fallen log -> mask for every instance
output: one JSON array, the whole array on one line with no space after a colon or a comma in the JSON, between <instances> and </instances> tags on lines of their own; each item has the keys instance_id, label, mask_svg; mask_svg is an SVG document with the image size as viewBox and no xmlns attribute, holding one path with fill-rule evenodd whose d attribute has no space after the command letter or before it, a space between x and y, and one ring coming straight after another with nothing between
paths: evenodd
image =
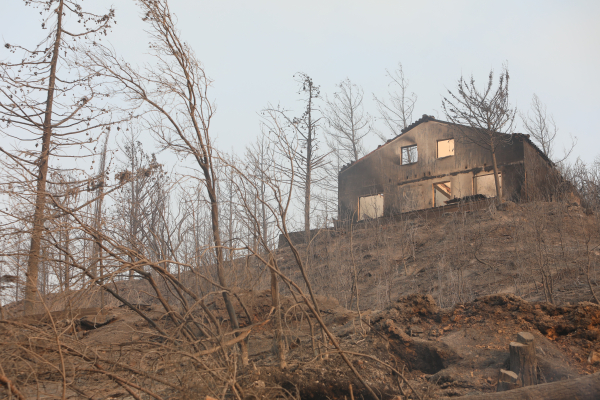
<instances>
[{"instance_id":1,"label":"fallen log","mask_svg":"<svg viewBox=\"0 0 600 400\"><path fill-rule=\"evenodd\" d=\"M600 372L575 379L548 383L529 386L507 391L487 394L458 397L452 397L452 399L479 400L493 400L497 399L510 400L535 400L539 399L550 400L563 400L567 399L588 400L598 399L600 396Z\"/></svg>"}]
</instances>

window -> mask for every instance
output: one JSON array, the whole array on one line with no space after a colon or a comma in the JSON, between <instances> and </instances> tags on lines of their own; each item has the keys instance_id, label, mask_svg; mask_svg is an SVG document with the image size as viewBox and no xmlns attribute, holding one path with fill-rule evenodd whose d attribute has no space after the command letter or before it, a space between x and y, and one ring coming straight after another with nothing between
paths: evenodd
<instances>
[{"instance_id":1,"label":"window","mask_svg":"<svg viewBox=\"0 0 600 400\"><path fill-rule=\"evenodd\" d=\"M359 220L362 220L370 218L377 218L383 216L383 212L384 200L383 194L378 194L378 195L362 197L359 198Z\"/></svg>"},{"instance_id":2,"label":"window","mask_svg":"<svg viewBox=\"0 0 600 400\"><path fill-rule=\"evenodd\" d=\"M446 205L446 201L450 200L452 197L451 184L450 180L446 182L433 183L434 195L434 207L438 207Z\"/></svg>"},{"instance_id":3,"label":"window","mask_svg":"<svg viewBox=\"0 0 600 400\"><path fill-rule=\"evenodd\" d=\"M494 175L492 172L492 174L482 175L474 177L474 194L480 194L484 195L488 197L496 197L496 191ZM502 175L499 171L499 179L500 187L502 187Z\"/></svg>"},{"instance_id":4,"label":"window","mask_svg":"<svg viewBox=\"0 0 600 400\"><path fill-rule=\"evenodd\" d=\"M441 140L437 142L437 157L440 158L451 156L454 156L454 139L449 139L445 140Z\"/></svg>"},{"instance_id":5,"label":"window","mask_svg":"<svg viewBox=\"0 0 600 400\"><path fill-rule=\"evenodd\" d=\"M402 151L401 156L401 165L405 165L409 164L416 163L418 159L417 145L411 145L413 146L402 147L401 150Z\"/></svg>"}]
</instances>

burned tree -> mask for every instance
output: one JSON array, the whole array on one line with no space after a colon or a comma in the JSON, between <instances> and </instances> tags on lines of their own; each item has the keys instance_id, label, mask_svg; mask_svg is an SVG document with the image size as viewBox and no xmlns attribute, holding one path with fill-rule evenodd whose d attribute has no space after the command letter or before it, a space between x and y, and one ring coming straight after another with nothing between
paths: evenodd
<instances>
[{"instance_id":1,"label":"burned tree","mask_svg":"<svg viewBox=\"0 0 600 400\"><path fill-rule=\"evenodd\" d=\"M558 133L558 129L552 115L548 115L547 109L546 105L542 103L538 96L534 93L531 104L530 109L526 114L520 112L520 117L525 130L530 136L539 146L543 153L550 159L557 164L561 163L569 157L573 150L576 144L576 138L571 137L571 142L570 147L564 149L564 153L561 159L554 158L555 143Z\"/></svg>"},{"instance_id":2,"label":"burned tree","mask_svg":"<svg viewBox=\"0 0 600 400\"><path fill-rule=\"evenodd\" d=\"M46 214L48 173L52 169L51 160L75 146L85 148L93 141L92 136L95 129L102 125L98 118L107 113L107 108L94 105L100 95L95 76L85 73L73 63L72 57L79 43L85 41L95 45L94 37L106 34L114 20L114 11L110 10L105 14L96 14L84 11L77 0L48 0L44 1L27 1L28 5L41 8L45 18L41 29L50 28L50 32L37 47L31 49L8 43L4 46L13 53L16 60L0 63L0 78L2 85L0 92L0 110L1 132L5 143L11 139L17 139L20 147L11 149L3 145L0 149L6 156L7 169L17 168L25 170L36 188L27 196L33 198L33 215L31 219L31 240L27 266L27 279L25 293L25 314L32 314L37 296L38 274ZM67 26L66 18L71 16L83 27L78 32L76 26Z\"/></svg>"},{"instance_id":3,"label":"burned tree","mask_svg":"<svg viewBox=\"0 0 600 400\"><path fill-rule=\"evenodd\" d=\"M193 51L181 38L168 4L164 1L143 0L140 4L145 20L150 26L150 33L152 40L151 49L156 61L155 67L149 66L142 71L133 67L105 48L102 54L88 54L90 61L89 68L100 70L99 73L112 81L114 86L114 95L122 93L133 103L145 108L147 114L145 120L147 130L152 132L162 148L171 150L180 157L193 159L198 169L191 177L199 181L206 193L210 209L213 249L216 261L216 271L219 286L224 289L222 294L233 329L239 329L238 319L231 300L225 273L224 246L221 232L215 150L211 133L211 124L216 108L207 94L212 83Z\"/></svg>"},{"instance_id":4,"label":"burned tree","mask_svg":"<svg viewBox=\"0 0 600 400\"><path fill-rule=\"evenodd\" d=\"M382 121L393 137L400 135L403 129L405 129L412 123L412 116L417 98L416 94L408 92L409 82L404 75L402 63L398 63L397 69L393 71L386 70L386 75L390 80L388 87L390 88L388 92L389 101L383 100L374 95L373 96ZM378 135L384 142L388 140L385 135L378 133Z\"/></svg>"},{"instance_id":5,"label":"burned tree","mask_svg":"<svg viewBox=\"0 0 600 400\"><path fill-rule=\"evenodd\" d=\"M299 94L306 96L304 100L304 111L300 117L290 117L289 112L280 108L267 107L262 113L272 116L279 115L285 120L292 133L291 142L298 142L298 147L294 146L295 153L294 162L297 169L295 185L303 192L302 200L303 206L305 239L307 243L310 239L311 203L314 184L320 180L316 173L326 164L326 155L319 154L319 141L316 135L321 126L320 110L314 101L321 99L320 86L315 85L311 77L304 73L299 73L295 76L300 87ZM288 167L288 176L290 172Z\"/></svg>"},{"instance_id":6,"label":"burned tree","mask_svg":"<svg viewBox=\"0 0 600 400\"><path fill-rule=\"evenodd\" d=\"M372 131L372 119L368 114L364 112L363 101L363 89L347 79L336 85L339 91L335 92L331 100L327 99L326 104L325 117L327 121L327 126L326 131L329 138L328 144L332 150L340 160L342 164L355 161L365 154L365 150L363 146L363 139Z\"/></svg>"},{"instance_id":7,"label":"burned tree","mask_svg":"<svg viewBox=\"0 0 600 400\"><path fill-rule=\"evenodd\" d=\"M305 239L308 244L310 237L311 197L313 184L315 180L315 170L322 166L325 158L317 153L318 149L317 131L320 126L320 117L316 116L319 111L313 102L320 97L320 87L315 85L310 77L303 73L298 73L298 82L301 86L299 93L306 95L305 104L305 109L301 117L293 118L292 123L295 131L299 136L302 150L296 156L295 160L300 173L299 176L299 181L303 187L304 195L303 201L304 205L304 221Z\"/></svg>"},{"instance_id":8,"label":"burned tree","mask_svg":"<svg viewBox=\"0 0 600 400\"><path fill-rule=\"evenodd\" d=\"M448 97L443 97L442 106L449 121L456 124L466 126L461 131L461 140L468 143L472 143L485 149L490 152L492 158L497 201L500 205L502 201L502 195L496 159L496 153L498 148L511 142L512 137L507 133L512 133L516 111L509 103L509 72L505 66L498 80L498 87L494 89L494 72L490 71L487 84L481 89L477 88L473 77L468 81L462 77L459 79L456 94L448 89Z\"/></svg>"}]
</instances>

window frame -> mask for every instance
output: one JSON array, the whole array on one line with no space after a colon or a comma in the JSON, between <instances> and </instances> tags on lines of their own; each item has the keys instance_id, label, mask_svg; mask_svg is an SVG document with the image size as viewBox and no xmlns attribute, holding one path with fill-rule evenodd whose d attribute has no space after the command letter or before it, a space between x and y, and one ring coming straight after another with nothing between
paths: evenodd
<instances>
[{"instance_id":1,"label":"window frame","mask_svg":"<svg viewBox=\"0 0 600 400\"><path fill-rule=\"evenodd\" d=\"M451 180L447 181L443 181L437 182L432 183L433 194L432 203L432 208L442 207L444 205L440 206L436 206L436 185L443 184L450 184L446 186L448 186L450 190L450 192L448 195L448 200L450 200L453 198L452 181Z\"/></svg>"},{"instance_id":2,"label":"window frame","mask_svg":"<svg viewBox=\"0 0 600 400\"><path fill-rule=\"evenodd\" d=\"M384 216L385 206L385 200L384 193L378 193L373 195L359 196L358 199L358 222L366 219L376 219ZM368 215L362 210L361 203L361 199L368 199L371 198L375 198L381 202L381 206L375 205L370 207L375 211L375 216ZM364 208L367 208L366 204Z\"/></svg>"},{"instance_id":3,"label":"window frame","mask_svg":"<svg viewBox=\"0 0 600 400\"><path fill-rule=\"evenodd\" d=\"M400 161L400 165L402 166L415 164L417 163L419 158L418 153L418 149L417 144L413 144L413 145L406 146L402 146L401 148ZM416 160L411 162L404 162L404 157L405 149L413 148L414 147L416 154ZM408 151L407 149L407 153L408 155Z\"/></svg>"},{"instance_id":4,"label":"window frame","mask_svg":"<svg viewBox=\"0 0 600 400\"><path fill-rule=\"evenodd\" d=\"M441 139L436 141L436 159L441 159L450 157L455 156L455 150L454 152L455 146L454 148L455 139L453 138L447 138L445 139ZM447 141L452 141L453 143L453 154L448 155L444 156L440 156L439 153L439 144L440 142L444 142Z\"/></svg>"}]
</instances>

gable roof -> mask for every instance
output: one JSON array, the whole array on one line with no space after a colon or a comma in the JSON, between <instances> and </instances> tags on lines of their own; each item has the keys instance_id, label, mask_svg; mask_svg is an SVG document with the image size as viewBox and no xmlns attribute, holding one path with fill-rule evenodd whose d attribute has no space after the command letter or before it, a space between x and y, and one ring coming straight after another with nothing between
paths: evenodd
<instances>
[{"instance_id":1,"label":"gable roof","mask_svg":"<svg viewBox=\"0 0 600 400\"><path fill-rule=\"evenodd\" d=\"M443 123L449 123L449 122L437 120L432 116L424 114L421 118L413 123L407 127L402 129L400 134L388 140L383 144L378 146L377 148L355 161L349 163L343 166L342 167L339 172L342 172L354 165L358 163L367 157L376 152L381 148L387 145L398 138L402 136L407 132L419 125L426 122L433 121Z\"/></svg>"}]
</instances>

